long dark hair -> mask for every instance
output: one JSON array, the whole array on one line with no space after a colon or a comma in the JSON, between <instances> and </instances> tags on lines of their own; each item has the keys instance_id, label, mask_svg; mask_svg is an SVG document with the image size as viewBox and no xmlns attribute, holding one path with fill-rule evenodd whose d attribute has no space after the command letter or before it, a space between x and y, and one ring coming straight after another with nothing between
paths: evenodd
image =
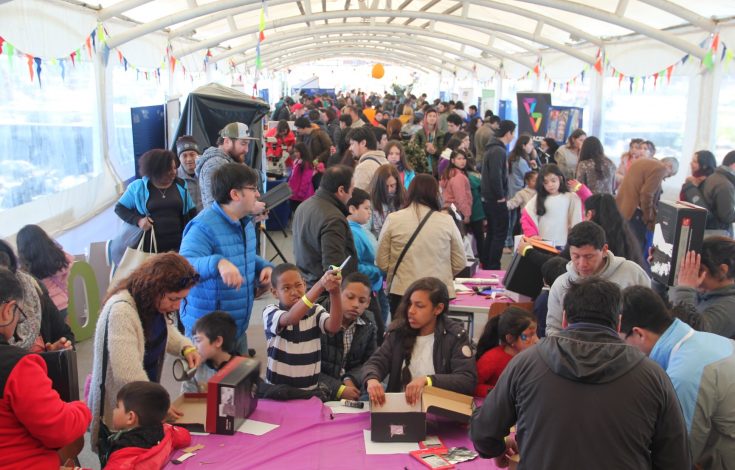
<instances>
[{"instance_id":1,"label":"long dark hair","mask_svg":"<svg viewBox=\"0 0 735 470\"><path fill-rule=\"evenodd\" d=\"M442 179L448 181L452 177L456 175L456 172L461 172L467 176L467 167L463 168L460 168L456 166L454 161L456 157L460 155L464 156L467 161L469 157L466 151L457 149L452 152L449 159L449 165L445 169L442 175Z\"/></svg>"},{"instance_id":2,"label":"long dark hair","mask_svg":"<svg viewBox=\"0 0 735 470\"><path fill-rule=\"evenodd\" d=\"M415 281L407 288L395 313L395 318L388 327L388 331L400 335L405 364L401 372L401 381L404 386L408 384L411 380L411 375L409 369L412 354L413 350L419 330L412 328L408 322L408 311L410 304L410 299L412 294L417 291L423 291L428 293L432 306L443 304L443 311L437 316L437 320L441 317L448 311L449 303L449 295L445 283L438 279L433 277L425 277Z\"/></svg>"},{"instance_id":3,"label":"long dark hair","mask_svg":"<svg viewBox=\"0 0 735 470\"><path fill-rule=\"evenodd\" d=\"M303 142L299 142L294 145L294 150L299 152L303 167L308 170L315 168L313 163L311 154L308 148Z\"/></svg>"},{"instance_id":4,"label":"long dark hair","mask_svg":"<svg viewBox=\"0 0 735 470\"><path fill-rule=\"evenodd\" d=\"M603 145L597 137L591 136L585 139L580 151L579 162L589 160L593 160L595 172L598 178L601 179L605 177L604 167L608 167L612 165L612 163L605 155Z\"/></svg>"},{"instance_id":5,"label":"long dark hair","mask_svg":"<svg viewBox=\"0 0 735 470\"><path fill-rule=\"evenodd\" d=\"M508 164L509 168L511 168L512 164L517 161L521 158L528 159L528 155L525 151L523 147L531 140L531 136L527 134L523 134L518 137L512 150L509 155Z\"/></svg>"},{"instance_id":6,"label":"long dark hair","mask_svg":"<svg viewBox=\"0 0 735 470\"><path fill-rule=\"evenodd\" d=\"M400 156L399 164L397 167L399 171L413 170L413 168L407 160L404 147L402 143L398 140L390 140L386 144L384 148L384 152L387 159L389 153L391 149L395 147L399 150Z\"/></svg>"},{"instance_id":7,"label":"long dark hair","mask_svg":"<svg viewBox=\"0 0 735 470\"><path fill-rule=\"evenodd\" d=\"M150 257L127 277L121 280L109 290L104 300L103 305L114 295L124 290L128 291L133 298L146 335L156 315L162 314L157 309L158 304L164 295L189 289L198 283L199 275L185 258L175 252L167 252Z\"/></svg>"},{"instance_id":8,"label":"long dark hair","mask_svg":"<svg viewBox=\"0 0 735 470\"><path fill-rule=\"evenodd\" d=\"M538 217L542 216L546 213L545 200L549 195L544 186L544 177L551 175L555 175L559 178L560 184L559 189L559 193L565 193L569 191L566 185L566 180L562 172L556 164L547 164L542 167L537 179L536 190L537 188L537 197L536 212Z\"/></svg>"},{"instance_id":9,"label":"long dark hair","mask_svg":"<svg viewBox=\"0 0 735 470\"><path fill-rule=\"evenodd\" d=\"M506 335L510 335L514 338L520 337L521 333L534 323L536 323L536 319L533 314L518 307L511 306L507 308L500 314L490 319L486 324L477 346L476 359L479 360L485 352L499 345L510 345L506 340Z\"/></svg>"},{"instance_id":10,"label":"long dark hair","mask_svg":"<svg viewBox=\"0 0 735 470\"><path fill-rule=\"evenodd\" d=\"M614 197L609 194L594 194L585 200L585 210L593 212L591 220L601 226L605 233L608 247L615 255L623 257L643 267L643 260L640 245L630 229L628 224L623 218L619 210Z\"/></svg>"},{"instance_id":11,"label":"long dark hair","mask_svg":"<svg viewBox=\"0 0 735 470\"><path fill-rule=\"evenodd\" d=\"M22 268L38 279L43 279L52 276L58 272L68 267L69 263L63 250L42 228L36 225L26 225L18 232L16 241L18 249L18 255L20 262Z\"/></svg>"},{"instance_id":12,"label":"long dark hair","mask_svg":"<svg viewBox=\"0 0 735 470\"><path fill-rule=\"evenodd\" d=\"M710 275L719 281L735 278L735 241L729 237L721 236L712 236L705 239L702 246L701 259L701 263L710 273ZM727 266L728 270L726 274L722 274L720 267L723 264Z\"/></svg>"},{"instance_id":13,"label":"long dark hair","mask_svg":"<svg viewBox=\"0 0 735 470\"><path fill-rule=\"evenodd\" d=\"M383 207L391 202L391 199L386 188L386 183L389 177L394 177L396 181L396 191L392 198L393 205L397 209L402 208L406 199L406 192L400 178L400 174L395 166L389 164L387 165L381 165L376 172L372 181L371 186L370 197L372 205L372 210L384 216Z\"/></svg>"},{"instance_id":14,"label":"long dark hair","mask_svg":"<svg viewBox=\"0 0 735 470\"><path fill-rule=\"evenodd\" d=\"M426 206L433 210L437 211L441 210L441 206L439 196L439 188L436 179L430 174L417 174L411 182L409 186L406 200L403 207L407 207L414 203Z\"/></svg>"}]
</instances>

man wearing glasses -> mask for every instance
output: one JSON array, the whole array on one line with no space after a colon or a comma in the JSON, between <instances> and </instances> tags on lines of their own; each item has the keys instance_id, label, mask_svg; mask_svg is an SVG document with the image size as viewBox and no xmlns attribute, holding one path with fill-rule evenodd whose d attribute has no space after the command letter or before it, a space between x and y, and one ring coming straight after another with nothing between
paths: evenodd
<instances>
[{"instance_id":1,"label":"man wearing glasses","mask_svg":"<svg viewBox=\"0 0 735 470\"><path fill-rule=\"evenodd\" d=\"M14 336L17 325L26 318L18 303L22 298L22 288L14 273L0 266L0 453L7 462L27 468L56 468L68 458L76 456L83 448L83 436L91 420L91 413L84 402L64 403L53 389L51 381L48 377L46 364L41 357L8 344L8 340Z\"/></svg>"},{"instance_id":2,"label":"man wearing glasses","mask_svg":"<svg viewBox=\"0 0 735 470\"><path fill-rule=\"evenodd\" d=\"M272 265L256 254L256 234L252 215L260 194L257 187L258 175L253 169L241 164L228 163L215 170L211 182L214 203L192 220L185 228L180 252L192 265L201 277L201 282L192 288L181 311L181 318L186 330L186 335L191 337L194 324L201 317L215 310L225 311L231 315L237 324L237 353L247 356L248 350L246 330L248 326L256 288L260 290L270 287Z\"/></svg>"},{"instance_id":3,"label":"man wearing glasses","mask_svg":"<svg viewBox=\"0 0 735 470\"><path fill-rule=\"evenodd\" d=\"M210 147L199 157L196 163L195 173L199 181L201 196L201 202L204 209L210 207L214 201L212 186L212 178L216 170L225 164L232 163L245 164L245 157L249 150L250 141L255 140L249 133L249 128L245 123L233 122L226 125L219 133L216 147ZM253 207L254 213L259 213L263 211L264 205L260 203Z\"/></svg>"}]
</instances>

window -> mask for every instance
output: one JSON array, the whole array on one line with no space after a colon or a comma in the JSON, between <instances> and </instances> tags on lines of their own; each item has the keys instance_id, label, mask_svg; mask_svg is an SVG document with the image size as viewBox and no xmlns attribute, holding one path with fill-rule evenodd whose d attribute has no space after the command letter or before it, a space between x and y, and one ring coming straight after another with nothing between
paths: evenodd
<instances>
[{"instance_id":1,"label":"window","mask_svg":"<svg viewBox=\"0 0 735 470\"><path fill-rule=\"evenodd\" d=\"M718 98L719 103L717 113L716 145L715 154L719 162L729 152L735 150L735 76L731 75L723 75Z\"/></svg>"},{"instance_id":2,"label":"window","mask_svg":"<svg viewBox=\"0 0 735 470\"><path fill-rule=\"evenodd\" d=\"M102 171L102 161L97 140L99 133L96 116L97 108L93 63L77 61L76 66L64 59L62 76L62 62L54 64L44 60L40 77L42 87L34 65L34 82L30 80L27 64L17 55L11 62L4 56L0 63L0 82L5 98L0 101L0 160L4 169L0 174L0 212L31 202L40 198L84 184Z\"/></svg>"}]
</instances>

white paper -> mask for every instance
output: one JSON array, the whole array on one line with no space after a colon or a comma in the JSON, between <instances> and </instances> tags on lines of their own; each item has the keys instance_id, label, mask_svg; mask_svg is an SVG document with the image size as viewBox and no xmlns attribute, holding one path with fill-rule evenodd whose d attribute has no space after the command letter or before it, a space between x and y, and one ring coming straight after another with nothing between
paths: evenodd
<instances>
[{"instance_id":1,"label":"white paper","mask_svg":"<svg viewBox=\"0 0 735 470\"><path fill-rule=\"evenodd\" d=\"M371 441L371 430L363 430L366 454L369 455L403 454L407 454L412 451L419 450L420 448L418 443L406 443L394 442L390 443L376 442Z\"/></svg>"},{"instance_id":2,"label":"white paper","mask_svg":"<svg viewBox=\"0 0 735 470\"><path fill-rule=\"evenodd\" d=\"M191 432L190 430L190 435L195 436L207 436L211 433L203 432Z\"/></svg>"},{"instance_id":3,"label":"white paper","mask_svg":"<svg viewBox=\"0 0 735 470\"><path fill-rule=\"evenodd\" d=\"M263 435L279 427L279 425L272 424L249 419L247 419L237 430L237 432L245 433L254 435L258 436Z\"/></svg>"},{"instance_id":4,"label":"white paper","mask_svg":"<svg viewBox=\"0 0 735 470\"><path fill-rule=\"evenodd\" d=\"M385 401L383 405L371 405L371 412L380 413L384 413L389 412L393 413L416 412L422 412L421 401L417 401L414 405L407 404L405 393L385 393Z\"/></svg>"},{"instance_id":5,"label":"white paper","mask_svg":"<svg viewBox=\"0 0 735 470\"><path fill-rule=\"evenodd\" d=\"M353 414L369 412L371 408L368 401L362 402L365 404L363 408L359 408L349 407L341 404L340 401L331 401L323 403L330 408L333 414Z\"/></svg>"}]
</instances>

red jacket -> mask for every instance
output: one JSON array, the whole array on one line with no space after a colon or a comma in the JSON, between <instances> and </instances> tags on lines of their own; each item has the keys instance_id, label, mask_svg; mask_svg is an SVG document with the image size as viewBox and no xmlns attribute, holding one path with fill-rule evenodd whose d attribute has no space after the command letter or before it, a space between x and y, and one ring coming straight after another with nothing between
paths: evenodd
<instances>
[{"instance_id":1,"label":"red jacket","mask_svg":"<svg viewBox=\"0 0 735 470\"><path fill-rule=\"evenodd\" d=\"M477 362L478 382L475 391L475 396L485 398L488 394L495 386L500 376L510 361L513 357L504 351L504 346L500 345L485 352Z\"/></svg>"},{"instance_id":2,"label":"red jacket","mask_svg":"<svg viewBox=\"0 0 735 470\"><path fill-rule=\"evenodd\" d=\"M58 470L60 463L56 450L71 443L84 434L91 420L91 413L84 402L65 403L60 398L47 375L47 368L43 359L35 354L29 354L19 348L9 345L0 339L0 452L3 469L49 469Z\"/></svg>"},{"instance_id":3,"label":"red jacket","mask_svg":"<svg viewBox=\"0 0 735 470\"><path fill-rule=\"evenodd\" d=\"M176 427L168 424L164 424L164 437L162 441L154 447L147 449L136 447L129 447L115 451L110 456L104 470L161 470L166 464L172 451L187 446L191 443L191 436L188 430L180 427Z\"/></svg>"}]
</instances>

